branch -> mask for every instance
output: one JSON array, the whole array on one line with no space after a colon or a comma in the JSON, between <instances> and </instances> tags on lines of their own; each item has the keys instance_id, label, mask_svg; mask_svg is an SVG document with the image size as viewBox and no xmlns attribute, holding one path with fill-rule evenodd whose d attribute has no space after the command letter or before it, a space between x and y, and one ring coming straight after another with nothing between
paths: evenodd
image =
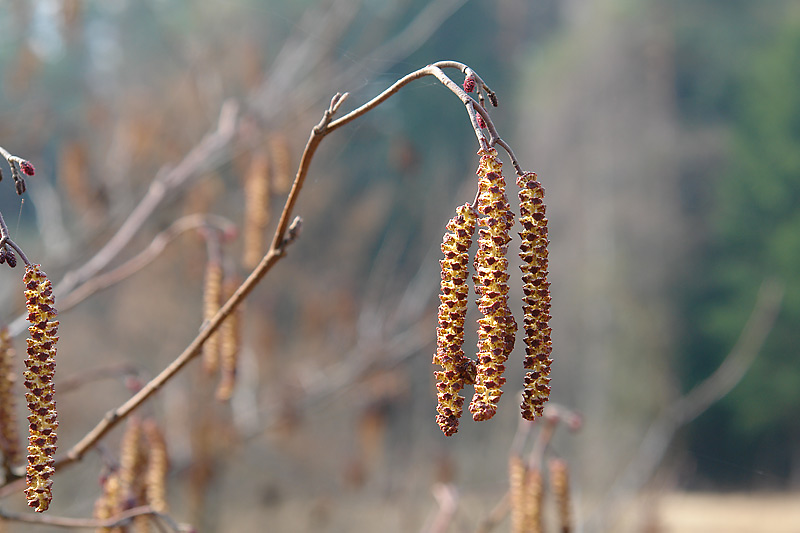
<instances>
[{"instance_id":1,"label":"branch","mask_svg":"<svg viewBox=\"0 0 800 533\"><path fill-rule=\"evenodd\" d=\"M166 229L155 236L147 248L126 262L111 271L95 276L62 297L59 302L59 310L63 312L73 307L93 294L119 283L142 269L153 261L158 255L162 253L169 243L183 233L187 231L207 226L213 226L224 232L235 227L233 223L223 217L213 215L195 214L183 217L175 221Z\"/></svg>"},{"instance_id":2,"label":"branch","mask_svg":"<svg viewBox=\"0 0 800 533\"><path fill-rule=\"evenodd\" d=\"M172 532L185 532L194 531L191 526L177 523L168 515L155 511L151 506L140 506L125 511L108 519L86 519L41 515L14 513L0 510L0 516L3 520L16 522L51 526L56 527L80 529L109 528L129 524L133 517L148 515L165 523Z\"/></svg>"},{"instance_id":3,"label":"branch","mask_svg":"<svg viewBox=\"0 0 800 533\"><path fill-rule=\"evenodd\" d=\"M173 192L200 171L206 168L218 157L234 137L238 108L234 101L228 101L222 106L216 130L206 135L202 141L190 151L178 165L171 169L163 168L151 184L146 194L111 238L90 260L78 269L68 272L54 288L55 294L67 294L88 281L109 264L129 243L162 202ZM13 337L25 330L26 315L21 315L9 325L9 331Z\"/></svg>"}]
</instances>

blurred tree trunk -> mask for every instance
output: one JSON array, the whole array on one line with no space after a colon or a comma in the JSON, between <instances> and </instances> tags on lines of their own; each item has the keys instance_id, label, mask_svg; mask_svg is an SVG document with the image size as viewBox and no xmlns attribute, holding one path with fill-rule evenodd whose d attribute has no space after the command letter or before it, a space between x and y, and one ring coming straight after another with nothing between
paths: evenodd
<instances>
[{"instance_id":1,"label":"blurred tree trunk","mask_svg":"<svg viewBox=\"0 0 800 533\"><path fill-rule=\"evenodd\" d=\"M676 174L676 122L674 108L671 29L668 13L656 2L629 3L616 0L577 0L564 4L562 33L529 64L524 95L521 141L515 144L546 186L551 233L551 262L554 344L553 399L577 408L585 414L585 425L577 444L576 486L590 496L608 487L637 446L649 420L668 395L672 381L669 370L672 342L672 304L670 297L674 269L682 256Z\"/></svg>"}]
</instances>

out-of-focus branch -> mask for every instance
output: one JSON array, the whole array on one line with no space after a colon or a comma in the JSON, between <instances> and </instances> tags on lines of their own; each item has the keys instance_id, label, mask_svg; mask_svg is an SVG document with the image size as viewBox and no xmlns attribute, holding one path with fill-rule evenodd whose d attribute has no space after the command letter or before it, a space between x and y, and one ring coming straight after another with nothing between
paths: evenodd
<instances>
[{"instance_id":1,"label":"out-of-focus branch","mask_svg":"<svg viewBox=\"0 0 800 533\"><path fill-rule=\"evenodd\" d=\"M65 528L78 529L110 528L129 524L134 517L149 515L165 525L172 531L177 533L193 531L192 527L186 524L179 524L167 515L156 511L151 506L142 506L127 510L108 519L86 519L62 517L48 515L12 513L0 509L0 516L6 521L43 525Z\"/></svg>"},{"instance_id":2,"label":"out-of-focus branch","mask_svg":"<svg viewBox=\"0 0 800 533\"><path fill-rule=\"evenodd\" d=\"M781 308L785 286L780 280L766 279L761 286L753 310L734 347L714 372L684 395L671 403L649 427L637 451L608 494L596 513L586 524L586 531L605 531L605 524L621 503L641 489L652 477L662 460L678 429L692 421L731 391L747 373L772 329Z\"/></svg>"},{"instance_id":3,"label":"out-of-focus branch","mask_svg":"<svg viewBox=\"0 0 800 533\"><path fill-rule=\"evenodd\" d=\"M112 270L96 276L90 279L59 299L59 311L64 311L73 307L93 294L121 282L142 269L162 253L169 243L183 233L187 231L207 226L212 226L224 232L235 228L234 223L223 217L215 215L196 214L183 217L175 221L166 229L156 235L148 246L138 254L126 262Z\"/></svg>"},{"instance_id":4,"label":"out-of-focus branch","mask_svg":"<svg viewBox=\"0 0 800 533\"><path fill-rule=\"evenodd\" d=\"M56 295L69 293L92 278L118 256L166 198L188 180L217 161L233 139L236 128L238 105L233 101L228 101L222 106L216 130L206 135L199 144L194 147L178 165L170 169L163 168L150 186L146 194L113 236L92 258L78 269L68 272L53 290ZM22 315L9 325L9 332L15 336L25 329L26 315Z\"/></svg>"}]
</instances>

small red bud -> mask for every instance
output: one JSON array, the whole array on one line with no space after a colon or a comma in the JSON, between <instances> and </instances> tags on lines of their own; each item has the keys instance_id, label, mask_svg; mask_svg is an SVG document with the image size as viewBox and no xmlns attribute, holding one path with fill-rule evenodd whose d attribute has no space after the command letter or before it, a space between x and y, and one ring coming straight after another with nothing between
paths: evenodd
<instances>
[{"instance_id":1,"label":"small red bud","mask_svg":"<svg viewBox=\"0 0 800 533\"><path fill-rule=\"evenodd\" d=\"M469 76L465 78L463 85L464 90L468 93L470 93L474 90L475 86L475 81L473 77Z\"/></svg>"},{"instance_id":2,"label":"small red bud","mask_svg":"<svg viewBox=\"0 0 800 533\"><path fill-rule=\"evenodd\" d=\"M477 123L479 127L483 129L486 128L486 125L481 115L476 115L477 119Z\"/></svg>"},{"instance_id":3,"label":"small red bud","mask_svg":"<svg viewBox=\"0 0 800 533\"><path fill-rule=\"evenodd\" d=\"M35 175L35 170L34 166L28 161L26 160L21 160L20 163L20 167L23 173L29 176L31 176Z\"/></svg>"}]
</instances>

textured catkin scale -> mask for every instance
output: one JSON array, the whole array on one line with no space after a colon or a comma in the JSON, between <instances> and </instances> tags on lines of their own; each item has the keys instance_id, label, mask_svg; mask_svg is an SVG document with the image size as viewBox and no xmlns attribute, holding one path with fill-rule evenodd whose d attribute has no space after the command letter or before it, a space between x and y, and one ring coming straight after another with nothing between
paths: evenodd
<instances>
[{"instance_id":1,"label":"textured catkin scale","mask_svg":"<svg viewBox=\"0 0 800 533\"><path fill-rule=\"evenodd\" d=\"M27 357L25 361L24 382L27 389L26 398L29 411L29 439L26 474L27 487L25 491L29 506L40 512L47 510L52 499L52 481L54 457L56 450L58 424L53 384L58 326L51 283L39 265L28 265L23 277L29 326L29 337L27 341Z\"/></svg>"},{"instance_id":2,"label":"textured catkin scale","mask_svg":"<svg viewBox=\"0 0 800 533\"><path fill-rule=\"evenodd\" d=\"M459 419L463 410L464 397L458 394L466 383L474 383L474 363L466 357L463 351L464 329L468 300L468 282L469 251L475 230L477 214L471 204L465 204L456 209L456 214L447 224L448 233L445 233L441 247L444 257L441 261L441 304L438 310L437 350L432 363L442 366L442 370L435 372L438 402L437 411L437 422L445 435L450 436L456 433Z\"/></svg>"},{"instance_id":3,"label":"textured catkin scale","mask_svg":"<svg viewBox=\"0 0 800 533\"><path fill-rule=\"evenodd\" d=\"M3 466L8 469L20 462L22 456L19 433L17 429L16 402L13 392L14 382L14 361L16 356L7 328L3 327L0 331L0 449L3 455Z\"/></svg>"},{"instance_id":4,"label":"textured catkin scale","mask_svg":"<svg viewBox=\"0 0 800 533\"><path fill-rule=\"evenodd\" d=\"M118 506L114 511L115 515L124 511L137 501L144 485L143 475L145 470L147 453L145 446L141 419L132 415L128 420L120 445L119 478L122 497Z\"/></svg>"},{"instance_id":5,"label":"textured catkin scale","mask_svg":"<svg viewBox=\"0 0 800 533\"><path fill-rule=\"evenodd\" d=\"M533 420L542 414L544 406L550 395L550 372L552 347L550 321L551 299L548 278L548 221L545 213L544 190L535 173L526 173L516 179L519 186L521 237L520 251L523 288L523 306L526 354L523 366L530 371L525 375L521 411L522 417L528 420Z\"/></svg>"},{"instance_id":6,"label":"textured catkin scale","mask_svg":"<svg viewBox=\"0 0 800 533\"><path fill-rule=\"evenodd\" d=\"M212 260L207 263L204 278L203 307L203 317L205 321L211 320L220 308L221 304L221 298L223 271L221 264L217 261ZM203 368L209 375L215 373L219 367L220 337L218 331L215 331L206 341L203 345Z\"/></svg>"},{"instance_id":7,"label":"textured catkin scale","mask_svg":"<svg viewBox=\"0 0 800 533\"><path fill-rule=\"evenodd\" d=\"M478 306L483 316L478 320L478 351L476 368L475 393L469 408L474 420L481 421L491 419L496 412L505 379L502 375L505 370L505 363L514 346L517 325L508 305L508 261L506 257L514 215L510 209L505 190L505 182L501 172L502 164L497 158L496 149L480 150L478 206L480 217L478 221L479 231L478 247L474 261L475 271L473 278L478 296Z\"/></svg>"}]
</instances>

